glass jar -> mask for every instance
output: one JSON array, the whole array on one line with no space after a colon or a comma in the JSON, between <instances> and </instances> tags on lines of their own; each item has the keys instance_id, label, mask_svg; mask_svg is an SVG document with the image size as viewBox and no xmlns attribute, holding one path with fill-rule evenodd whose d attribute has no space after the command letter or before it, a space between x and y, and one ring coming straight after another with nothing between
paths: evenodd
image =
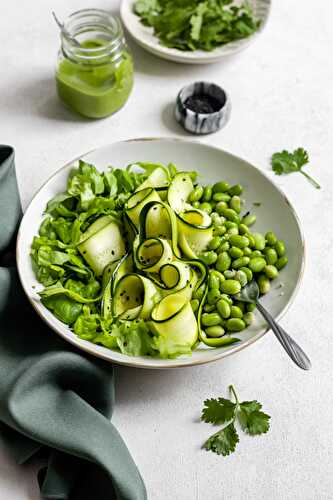
<instances>
[{"instance_id":1,"label":"glass jar","mask_svg":"<svg viewBox=\"0 0 333 500\"><path fill-rule=\"evenodd\" d=\"M133 63L131 55L125 41L121 25L118 19L107 12L99 9L85 9L72 13L65 22L61 35L61 47L59 52L56 73L57 92L61 100L72 109L84 116L91 118L103 118L116 112L125 104L131 92L133 85Z\"/></svg>"}]
</instances>

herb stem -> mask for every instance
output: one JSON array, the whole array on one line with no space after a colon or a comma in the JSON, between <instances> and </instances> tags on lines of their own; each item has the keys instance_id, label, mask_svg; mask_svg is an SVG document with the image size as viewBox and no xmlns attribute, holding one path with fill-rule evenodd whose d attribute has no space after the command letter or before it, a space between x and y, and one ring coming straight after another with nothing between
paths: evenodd
<instances>
[{"instance_id":1,"label":"herb stem","mask_svg":"<svg viewBox=\"0 0 333 500\"><path fill-rule=\"evenodd\" d=\"M233 385L230 385L229 388L230 392L231 392L235 399L236 405L239 406L239 402L237 394Z\"/></svg>"},{"instance_id":2,"label":"herb stem","mask_svg":"<svg viewBox=\"0 0 333 500\"><path fill-rule=\"evenodd\" d=\"M309 181L316 189L321 189L321 187L311 176L301 169L300 168L300 173L304 175Z\"/></svg>"}]
</instances>

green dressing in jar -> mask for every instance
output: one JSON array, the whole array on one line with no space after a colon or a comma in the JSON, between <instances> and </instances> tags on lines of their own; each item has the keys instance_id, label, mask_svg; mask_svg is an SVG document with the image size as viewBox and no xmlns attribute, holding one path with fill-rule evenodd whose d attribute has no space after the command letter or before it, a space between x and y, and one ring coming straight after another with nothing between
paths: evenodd
<instances>
[{"instance_id":1,"label":"green dressing in jar","mask_svg":"<svg viewBox=\"0 0 333 500\"><path fill-rule=\"evenodd\" d=\"M72 14L65 23L66 30L61 34L62 42L56 73L57 92L60 98L70 108L84 116L92 118L103 118L116 112L125 104L131 92L133 85L133 61L124 39L122 29L118 20L105 11L94 9L87 9ZM66 31L79 42L79 46L73 43L71 39L66 37Z\"/></svg>"}]
</instances>

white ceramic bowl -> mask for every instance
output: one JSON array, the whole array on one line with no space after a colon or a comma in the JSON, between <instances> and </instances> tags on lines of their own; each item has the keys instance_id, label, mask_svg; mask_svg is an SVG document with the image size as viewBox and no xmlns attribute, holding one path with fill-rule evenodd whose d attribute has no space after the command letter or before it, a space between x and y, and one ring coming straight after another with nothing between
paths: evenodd
<instances>
[{"instance_id":1,"label":"white ceramic bowl","mask_svg":"<svg viewBox=\"0 0 333 500\"><path fill-rule=\"evenodd\" d=\"M304 266L304 242L298 219L290 203L282 192L259 170L247 162L222 150L196 142L173 139L160 139L146 138L119 142L95 150L81 157L100 169L104 169L110 164L116 167L124 167L128 164L137 161L175 163L179 169L200 171L203 183L211 183L224 179L231 183L240 183L245 187L244 195L246 202L245 210L255 211L258 217L255 228L259 231L272 230L287 243L289 265L281 271L278 279L274 282L270 293L263 298L263 303L276 319L281 317L293 299L300 285ZM207 363L230 355L250 345L266 333L267 327L263 319L256 312L256 322L239 335L243 339L241 343L225 348L211 349L201 345L192 356L169 360L146 357L130 357L78 338L67 326L55 318L51 312L40 302L38 292L43 288L37 281L32 269L30 257L30 247L33 237L37 232L43 217L43 212L48 201L57 194L65 190L68 173L77 160L64 166L47 181L35 195L25 213L20 226L17 242L17 261L20 278L24 289L32 305L49 326L65 339L81 349L112 362L135 367L150 368L167 368L182 367ZM261 207L253 206L254 202L261 202Z\"/></svg>"},{"instance_id":2,"label":"white ceramic bowl","mask_svg":"<svg viewBox=\"0 0 333 500\"><path fill-rule=\"evenodd\" d=\"M160 44L159 40L154 34L152 28L144 26L141 22L139 17L133 12L133 6L136 0L122 0L120 13L123 23L130 34L139 45L148 51L159 57L179 63L200 64L214 63L225 57L245 49L252 43L263 30L268 20L271 4L271 0L248 0L252 6L255 17L261 20L261 24L259 30L249 37L226 44L209 52L201 50L191 51L182 51L178 49L165 47Z\"/></svg>"}]
</instances>

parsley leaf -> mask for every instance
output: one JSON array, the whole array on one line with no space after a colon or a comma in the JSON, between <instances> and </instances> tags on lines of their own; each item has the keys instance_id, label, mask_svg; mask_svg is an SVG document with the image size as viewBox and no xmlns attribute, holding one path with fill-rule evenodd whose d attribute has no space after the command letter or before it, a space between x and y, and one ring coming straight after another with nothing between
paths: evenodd
<instances>
[{"instance_id":1,"label":"parsley leaf","mask_svg":"<svg viewBox=\"0 0 333 500\"><path fill-rule=\"evenodd\" d=\"M235 451L236 446L239 441L239 437L235 427L233 423L230 424L212 436L207 440L203 446L207 450L209 450L220 455L226 456Z\"/></svg>"},{"instance_id":2,"label":"parsley leaf","mask_svg":"<svg viewBox=\"0 0 333 500\"><path fill-rule=\"evenodd\" d=\"M235 413L236 405L229 400L222 398L217 399L209 399L203 402L205 406L203 410L201 419L207 423L218 424L222 424L229 421L233 419Z\"/></svg>"},{"instance_id":3,"label":"parsley leaf","mask_svg":"<svg viewBox=\"0 0 333 500\"><path fill-rule=\"evenodd\" d=\"M236 402L223 398L213 399L208 399L204 401L201 419L207 423L218 424L228 424L206 440L203 446L206 449L220 455L226 456L235 451L236 446L239 441L239 437L235 425L238 422L242 430L246 433L252 436L268 433L270 416L261 411L262 406L257 400L240 402L232 384L229 388Z\"/></svg>"},{"instance_id":4,"label":"parsley leaf","mask_svg":"<svg viewBox=\"0 0 333 500\"><path fill-rule=\"evenodd\" d=\"M272 168L276 175L289 174L295 172L299 172L306 177L309 181L316 189L320 189L322 187L302 169L303 166L309 163L309 157L307 152L302 148L298 148L292 153L285 150L273 154L271 160Z\"/></svg>"}]
</instances>

